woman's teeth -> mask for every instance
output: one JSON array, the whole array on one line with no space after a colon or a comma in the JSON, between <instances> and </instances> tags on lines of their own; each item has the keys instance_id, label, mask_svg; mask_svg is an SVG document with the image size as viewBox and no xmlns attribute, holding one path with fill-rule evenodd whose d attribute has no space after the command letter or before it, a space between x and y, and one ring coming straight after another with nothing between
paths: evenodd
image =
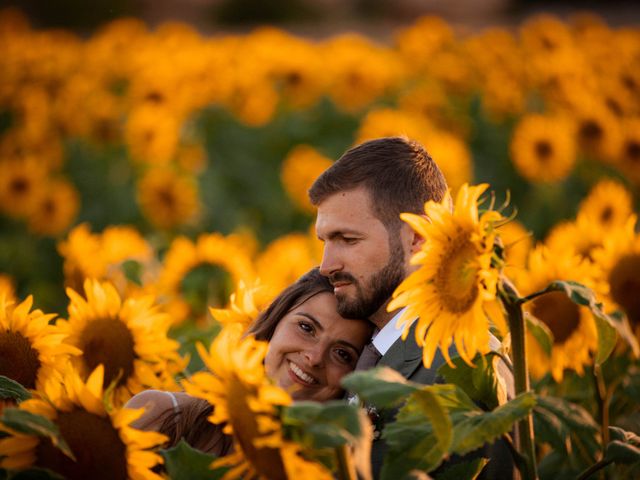
<instances>
[{"instance_id":1,"label":"woman's teeth","mask_svg":"<svg viewBox=\"0 0 640 480\"><path fill-rule=\"evenodd\" d=\"M294 363L290 361L289 365L293 373L304 382L311 384L317 383L317 380L311 376L307 374L299 367Z\"/></svg>"}]
</instances>

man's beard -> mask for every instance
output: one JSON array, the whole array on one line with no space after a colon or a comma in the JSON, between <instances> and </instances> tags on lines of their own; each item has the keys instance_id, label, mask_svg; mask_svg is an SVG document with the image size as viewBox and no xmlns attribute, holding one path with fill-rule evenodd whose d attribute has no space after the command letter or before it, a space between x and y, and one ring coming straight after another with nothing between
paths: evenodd
<instances>
[{"instance_id":1,"label":"man's beard","mask_svg":"<svg viewBox=\"0 0 640 480\"><path fill-rule=\"evenodd\" d=\"M366 287L361 284L350 274L346 272L338 272L330 277L331 282L348 281L356 288L356 297L351 299L344 296L336 295L338 313L345 318L360 319L368 319L380 309L391 297L394 291L405 277L403 252L400 244L391 247L391 255L388 263L372 276Z\"/></svg>"}]
</instances>

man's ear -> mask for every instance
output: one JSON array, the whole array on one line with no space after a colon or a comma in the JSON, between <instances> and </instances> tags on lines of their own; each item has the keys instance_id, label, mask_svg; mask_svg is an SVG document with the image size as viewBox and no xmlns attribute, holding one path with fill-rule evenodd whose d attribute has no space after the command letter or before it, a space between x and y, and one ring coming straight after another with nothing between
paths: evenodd
<instances>
[{"instance_id":1,"label":"man's ear","mask_svg":"<svg viewBox=\"0 0 640 480\"><path fill-rule=\"evenodd\" d=\"M425 238L418 233L413 230L412 229L412 234L410 247L410 251L411 255L413 255L419 251L422 247L425 241Z\"/></svg>"}]
</instances>

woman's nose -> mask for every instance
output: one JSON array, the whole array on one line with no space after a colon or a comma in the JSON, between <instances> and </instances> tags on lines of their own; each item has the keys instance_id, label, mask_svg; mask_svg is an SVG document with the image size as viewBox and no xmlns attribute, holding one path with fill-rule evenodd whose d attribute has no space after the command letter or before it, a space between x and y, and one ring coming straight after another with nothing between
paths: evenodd
<instances>
[{"instance_id":1,"label":"woman's nose","mask_svg":"<svg viewBox=\"0 0 640 480\"><path fill-rule=\"evenodd\" d=\"M303 352L303 356L307 364L312 367L322 367L324 364L324 349L319 345L315 345L315 346L308 348Z\"/></svg>"}]
</instances>

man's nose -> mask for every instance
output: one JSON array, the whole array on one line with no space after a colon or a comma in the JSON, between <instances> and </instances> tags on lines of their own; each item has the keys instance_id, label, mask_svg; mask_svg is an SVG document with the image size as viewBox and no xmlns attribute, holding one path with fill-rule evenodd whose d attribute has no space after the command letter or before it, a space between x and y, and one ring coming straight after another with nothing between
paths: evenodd
<instances>
[{"instance_id":1,"label":"man's nose","mask_svg":"<svg viewBox=\"0 0 640 480\"><path fill-rule=\"evenodd\" d=\"M325 276L329 276L334 273L342 269L342 265L340 261L333 248L325 243L323 251L323 255L319 270L321 274Z\"/></svg>"}]
</instances>

